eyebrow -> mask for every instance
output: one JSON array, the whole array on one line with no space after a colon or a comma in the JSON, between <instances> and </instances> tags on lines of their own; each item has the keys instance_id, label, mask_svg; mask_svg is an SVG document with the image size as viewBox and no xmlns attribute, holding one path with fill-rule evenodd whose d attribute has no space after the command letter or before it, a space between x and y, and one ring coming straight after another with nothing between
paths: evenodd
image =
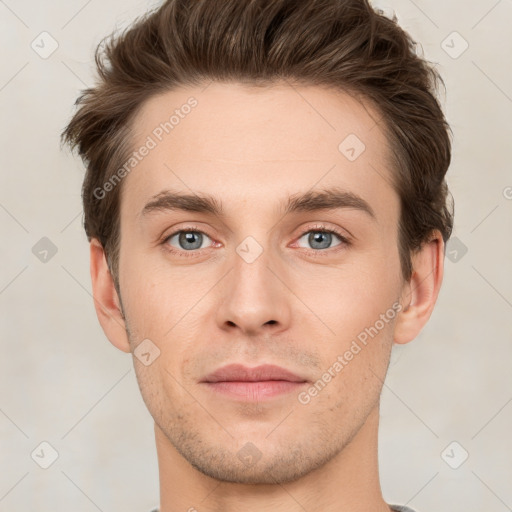
<instances>
[{"instance_id":1,"label":"eyebrow","mask_svg":"<svg viewBox=\"0 0 512 512\"><path fill-rule=\"evenodd\" d=\"M297 212L314 212L323 210L352 209L359 210L369 215L373 220L377 220L375 214L369 203L353 192L335 188L312 190L302 194L295 194L291 196L284 203L283 216ZM224 212L222 203L212 196L207 194L190 194L172 191L164 190L151 198L138 215L142 218L156 212L177 211L200 212L223 218Z\"/></svg>"}]
</instances>

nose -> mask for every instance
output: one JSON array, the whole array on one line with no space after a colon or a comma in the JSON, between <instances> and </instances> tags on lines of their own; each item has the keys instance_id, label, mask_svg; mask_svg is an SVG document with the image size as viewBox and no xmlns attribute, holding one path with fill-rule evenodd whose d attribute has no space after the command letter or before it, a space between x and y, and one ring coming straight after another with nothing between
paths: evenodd
<instances>
[{"instance_id":1,"label":"nose","mask_svg":"<svg viewBox=\"0 0 512 512\"><path fill-rule=\"evenodd\" d=\"M245 260L236 253L233 259L234 264L228 275L221 282L222 287L217 314L217 321L220 329L235 331L248 336L257 336L271 332L275 334L288 328L291 315L289 302L291 295L285 284L284 269L275 261L271 263L265 251L257 259L251 262Z\"/></svg>"}]
</instances>

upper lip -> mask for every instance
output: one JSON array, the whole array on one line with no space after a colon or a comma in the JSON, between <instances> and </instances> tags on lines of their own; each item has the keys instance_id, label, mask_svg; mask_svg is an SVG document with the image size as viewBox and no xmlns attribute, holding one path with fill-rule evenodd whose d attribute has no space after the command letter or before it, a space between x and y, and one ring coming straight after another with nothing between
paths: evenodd
<instances>
[{"instance_id":1,"label":"upper lip","mask_svg":"<svg viewBox=\"0 0 512 512\"><path fill-rule=\"evenodd\" d=\"M202 382L242 381L249 382L276 380L283 380L293 382L307 382L305 379L279 366L266 364L251 368L240 364L229 364L218 369L204 378Z\"/></svg>"}]
</instances>

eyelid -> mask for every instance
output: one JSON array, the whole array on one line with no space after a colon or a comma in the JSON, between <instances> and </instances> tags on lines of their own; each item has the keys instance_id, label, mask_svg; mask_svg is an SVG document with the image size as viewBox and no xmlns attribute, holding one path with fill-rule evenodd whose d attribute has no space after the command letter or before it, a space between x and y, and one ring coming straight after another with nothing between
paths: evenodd
<instances>
[{"instance_id":1,"label":"eyelid","mask_svg":"<svg viewBox=\"0 0 512 512\"><path fill-rule=\"evenodd\" d=\"M348 243L351 241L351 236L343 231L339 228L335 227L330 227L325 224L321 223L316 223L312 226L309 226L303 230L299 238L310 232L318 231L322 231L335 234L340 237L341 240Z\"/></svg>"}]
</instances>

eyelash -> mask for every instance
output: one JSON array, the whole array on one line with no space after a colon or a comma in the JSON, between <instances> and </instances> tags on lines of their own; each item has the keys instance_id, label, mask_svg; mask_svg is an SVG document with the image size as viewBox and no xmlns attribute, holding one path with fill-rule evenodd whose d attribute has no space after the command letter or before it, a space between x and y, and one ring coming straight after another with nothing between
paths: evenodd
<instances>
[{"instance_id":1,"label":"eyelash","mask_svg":"<svg viewBox=\"0 0 512 512\"><path fill-rule=\"evenodd\" d=\"M326 249L305 249L310 253L314 254L316 256L321 256L321 253L327 253L331 254L331 250L335 252L344 246L347 247L351 245L350 241L336 229L328 229L320 225L308 229L299 236L297 240L301 239L305 235L312 232L316 233L321 232L319 233L333 234L339 237L341 243L337 246ZM161 243L168 252L183 257L194 257L200 249L197 249L192 251L188 251L176 249L169 245L168 242L171 238L178 234L183 232L190 233L190 232L203 234L211 238L208 234L203 231L196 226L188 226L165 236Z\"/></svg>"}]
</instances>

